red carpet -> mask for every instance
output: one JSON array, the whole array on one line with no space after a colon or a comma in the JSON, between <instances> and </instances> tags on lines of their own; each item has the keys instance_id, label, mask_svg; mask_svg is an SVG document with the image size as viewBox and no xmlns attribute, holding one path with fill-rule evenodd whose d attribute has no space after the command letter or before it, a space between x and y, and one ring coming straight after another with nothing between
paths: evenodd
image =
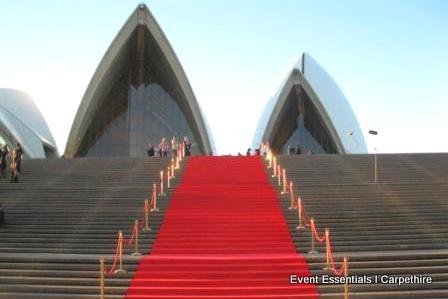
<instances>
[{"instance_id":1,"label":"red carpet","mask_svg":"<svg viewBox=\"0 0 448 299\"><path fill-rule=\"evenodd\" d=\"M187 164L182 182L177 186L151 254L143 257L128 290L126 298L243 298L247 299L276 298L318 298L316 287L312 285L289 285L289 274L309 276L310 272L304 258L296 253L274 190L267 178L263 164L259 157L192 157Z\"/></svg>"}]
</instances>

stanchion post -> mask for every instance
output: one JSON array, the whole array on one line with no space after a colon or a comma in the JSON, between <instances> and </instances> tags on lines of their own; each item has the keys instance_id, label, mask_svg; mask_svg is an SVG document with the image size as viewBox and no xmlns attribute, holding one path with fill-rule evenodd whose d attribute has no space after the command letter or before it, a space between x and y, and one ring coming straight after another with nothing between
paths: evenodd
<instances>
[{"instance_id":1,"label":"stanchion post","mask_svg":"<svg viewBox=\"0 0 448 299\"><path fill-rule=\"evenodd\" d=\"M347 279L346 280L344 286L344 299L349 299L349 290L348 279ZM346 278L348 277L348 258L346 257L344 257L344 275Z\"/></svg>"},{"instance_id":2,"label":"stanchion post","mask_svg":"<svg viewBox=\"0 0 448 299\"><path fill-rule=\"evenodd\" d=\"M286 169L283 168L282 171L283 191L282 190L281 194L287 194L288 192L287 186L288 184L287 185Z\"/></svg>"},{"instance_id":3,"label":"stanchion post","mask_svg":"<svg viewBox=\"0 0 448 299\"><path fill-rule=\"evenodd\" d=\"M100 257L100 299L104 299L105 293L105 267L104 258L102 257Z\"/></svg>"},{"instance_id":4,"label":"stanchion post","mask_svg":"<svg viewBox=\"0 0 448 299\"><path fill-rule=\"evenodd\" d=\"M119 258L119 264L118 269L115 270L114 273L125 273L126 271L123 267L123 234L121 230L120 229L118 240L119 240L118 244Z\"/></svg>"},{"instance_id":5,"label":"stanchion post","mask_svg":"<svg viewBox=\"0 0 448 299\"><path fill-rule=\"evenodd\" d=\"M142 230L145 231L150 231L151 229L149 225L149 200L147 199L145 200L144 211L144 216L145 222L144 226Z\"/></svg>"},{"instance_id":6,"label":"stanchion post","mask_svg":"<svg viewBox=\"0 0 448 299\"><path fill-rule=\"evenodd\" d=\"M301 197L299 196L297 200L298 219L299 223L297 227L295 228L298 230L303 229L306 227L303 225L302 216L302 212L303 214L302 208Z\"/></svg>"},{"instance_id":7,"label":"stanchion post","mask_svg":"<svg viewBox=\"0 0 448 299\"><path fill-rule=\"evenodd\" d=\"M275 155L273 158L273 173L272 177L275 178L277 175L277 163Z\"/></svg>"},{"instance_id":8,"label":"stanchion post","mask_svg":"<svg viewBox=\"0 0 448 299\"><path fill-rule=\"evenodd\" d=\"M167 188L171 188L170 183L171 178L170 173L170 168L168 167L166 172L167 174Z\"/></svg>"},{"instance_id":9,"label":"stanchion post","mask_svg":"<svg viewBox=\"0 0 448 299\"><path fill-rule=\"evenodd\" d=\"M139 244L139 221L137 220L136 219L134 224L135 242L135 251L131 254L134 256L140 256L139 249L138 250Z\"/></svg>"},{"instance_id":10,"label":"stanchion post","mask_svg":"<svg viewBox=\"0 0 448 299\"><path fill-rule=\"evenodd\" d=\"M326 265L323 269L323 271L330 271L331 269L331 265L330 256L331 250L330 245L331 247L329 236L329 229L327 228L325 229L325 233L326 251Z\"/></svg>"},{"instance_id":11,"label":"stanchion post","mask_svg":"<svg viewBox=\"0 0 448 299\"><path fill-rule=\"evenodd\" d=\"M311 218L310 223L311 221L311 228L310 233L311 231L311 251L310 249L309 254L316 254L318 253L316 249L315 248L315 238L313 230L314 224L314 218Z\"/></svg>"},{"instance_id":12,"label":"stanchion post","mask_svg":"<svg viewBox=\"0 0 448 299\"><path fill-rule=\"evenodd\" d=\"M157 207L157 186L154 182L153 187L153 192L152 196L153 206L151 209L151 211L159 211L159 209Z\"/></svg>"},{"instance_id":13,"label":"stanchion post","mask_svg":"<svg viewBox=\"0 0 448 299\"><path fill-rule=\"evenodd\" d=\"M171 162L171 178L173 179L177 178L175 176L175 171L174 173L175 167L175 162L174 157Z\"/></svg>"},{"instance_id":14,"label":"stanchion post","mask_svg":"<svg viewBox=\"0 0 448 299\"><path fill-rule=\"evenodd\" d=\"M160 172L160 191L159 195L161 196L165 196L164 189L164 172L162 169Z\"/></svg>"},{"instance_id":15,"label":"stanchion post","mask_svg":"<svg viewBox=\"0 0 448 299\"><path fill-rule=\"evenodd\" d=\"M282 177L281 169L280 165L277 165L277 174L278 182L278 186L281 187Z\"/></svg>"},{"instance_id":16,"label":"stanchion post","mask_svg":"<svg viewBox=\"0 0 448 299\"><path fill-rule=\"evenodd\" d=\"M294 194L293 183L291 180L289 184L290 201L290 207L287 209L297 209L297 206L295 206Z\"/></svg>"},{"instance_id":17,"label":"stanchion post","mask_svg":"<svg viewBox=\"0 0 448 299\"><path fill-rule=\"evenodd\" d=\"M268 165L268 169L272 168L272 154L270 150L269 149L267 155L269 163Z\"/></svg>"}]
</instances>

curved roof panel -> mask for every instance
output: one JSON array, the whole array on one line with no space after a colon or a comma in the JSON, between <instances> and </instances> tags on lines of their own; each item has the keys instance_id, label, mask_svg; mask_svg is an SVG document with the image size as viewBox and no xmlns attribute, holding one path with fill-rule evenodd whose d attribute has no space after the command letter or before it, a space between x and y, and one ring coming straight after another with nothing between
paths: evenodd
<instances>
[{"instance_id":1,"label":"curved roof panel","mask_svg":"<svg viewBox=\"0 0 448 299\"><path fill-rule=\"evenodd\" d=\"M101 103L101 96L109 87L112 70L115 66L120 64L120 56L132 34L139 25L144 25L160 48L166 60L176 79L176 83L182 95L182 99L177 99L182 101L183 106L194 121L194 129L205 153L214 153L214 145L204 117L199 106L185 73L177 57L164 34L145 4L140 4L129 18L113 41L100 63L93 77L90 82L81 102L70 132L65 151L66 157L74 157L87 130L95 115L97 109Z\"/></svg>"},{"instance_id":2,"label":"curved roof panel","mask_svg":"<svg viewBox=\"0 0 448 299\"><path fill-rule=\"evenodd\" d=\"M335 143L339 153L366 153L367 149L361 129L354 113L348 101L336 83L330 76L310 55L303 53L294 65L280 86L275 96L270 99L266 105L258 125L253 142L253 146L258 146L262 140L270 140L275 125L279 116L280 111L286 101L287 96L292 87L297 84L301 85L306 92L310 95L311 100L319 112Z\"/></svg>"},{"instance_id":3,"label":"curved roof panel","mask_svg":"<svg viewBox=\"0 0 448 299\"><path fill-rule=\"evenodd\" d=\"M24 92L12 89L0 89L0 122L9 135L17 142L21 143L26 155L31 158L44 158L46 157L43 145L51 149L57 156L57 147L49 128L38 108L29 96Z\"/></svg>"}]
</instances>

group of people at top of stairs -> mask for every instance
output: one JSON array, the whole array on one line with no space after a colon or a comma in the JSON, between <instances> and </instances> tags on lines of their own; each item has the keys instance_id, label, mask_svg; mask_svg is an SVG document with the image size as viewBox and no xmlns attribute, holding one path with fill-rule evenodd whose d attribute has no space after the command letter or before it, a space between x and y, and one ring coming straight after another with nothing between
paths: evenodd
<instances>
[{"instance_id":1,"label":"group of people at top of stairs","mask_svg":"<svg viewBox=\"0 0 448 299\"><path fill-rule=\"evenodd\" d=\"M23 153L22 147L18 142L13 150L8 149L8 144L0 145L0 178L6 178L9 170L10 178L10 183L18 183L18 178L21 171L21 164Z\"/></svg>"},{"instance_id":2,"label":"group of people at top of stairs","mask_svg":"<svg viewBox=\"0 0 448 299\"><path fill-rule=\"evenodd\" d=\"M248 148L246 152L246 156L257 155L266 155L269 149L269 142L265 141L260 144L259 148L255 148L253 152L252 153L252 148ZM304 154L300 146L300 144L297 144L296 148L290 145L287 146L287 154L289 155L293 155L298 154L296 155L303 154L312 155L315 153L311 150L307 150ZM242 153L238 153L239 156L242 156Z\"/></svg>"},{"instance_id":3,"label":"group of people at top of stairs","mask_svg":"<svg viewBox=\"0 0 448 299\"><path fill-rule=\"evenodd\" d=\"M165 137L162 138L157 148L157 149L149 142L147 152L148 157L168 157L171 150L171 156L177 157L179 149L181 151L181 144L177 140L177 139L174 135L171 140L171 146L167 141ZM191 149L192 145L187 136L185 136L182 142L185 156L191 156Z\"/></svg>"},{"instance_id":4,"label":"group of people at top of stairs","mask_svg":"<svg viewBox=\"0 0 448 299\"><path fill-rule=\"evenodd\" d=\"M252 153L252 148L248 148L246 152L246 156L256 155L257 156L264 155L262 156L267 155L267 154L269 150L269 142L265 141L264 143L263 141L257 149L256 147ZM242 154L238 152L238 156L242 156Z\"/></svg>"}]
</instances>

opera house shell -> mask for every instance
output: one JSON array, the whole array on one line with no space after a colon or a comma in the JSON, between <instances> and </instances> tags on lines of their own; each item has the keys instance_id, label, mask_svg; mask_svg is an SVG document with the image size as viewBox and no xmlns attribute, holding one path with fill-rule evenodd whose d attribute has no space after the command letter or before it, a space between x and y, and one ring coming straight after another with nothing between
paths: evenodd
<instances>
[{"instance_id":1,"label":"opera house shell","mask_svg":"<svg viewBox=\"0 0 448 299\"><path fill-rule=\"evenodd\" d=\"M38 108L28 94L24 92L12 89L0 89L0 144L7 144L10 149L13 149L19 142L22 146L24 158L45 158L58 157L58 152L57 147L47 124Z\"/></svg>"},{"instance_id":2,"label":"opera house shell","mask_svg":"<svg viewBox=\"0 0 448 299\"><path fill-rule=\"evenodd\" d=\"M192 141L192 154L211 154L215 152L211 135L204 117L181 65L163 32L146 6L142 3L134 11L113 41L99 65L82 99L70 132L65 151L65 157L144 157L149 143L157 146L163 137L170 139L175 135L178 140L186 136Z\"/></svg>"},{"instance_id":3,"label":"opera house shell","mask_svg":"<svg viewBox=\"0 0 448 299\"><path fill-rule=\"evenodd\" d=\"M313 153L317 154L336 153L340 154L351 153L367 153L367 149L361 128L349 103L339 87L326 71L308 54L304 52L288 73L275 96L269 100L260 119L253 141L253 147L259 147L261 142L268 141L274 152L283 154L304 153Z\"/></svg>"}]
</instances>

